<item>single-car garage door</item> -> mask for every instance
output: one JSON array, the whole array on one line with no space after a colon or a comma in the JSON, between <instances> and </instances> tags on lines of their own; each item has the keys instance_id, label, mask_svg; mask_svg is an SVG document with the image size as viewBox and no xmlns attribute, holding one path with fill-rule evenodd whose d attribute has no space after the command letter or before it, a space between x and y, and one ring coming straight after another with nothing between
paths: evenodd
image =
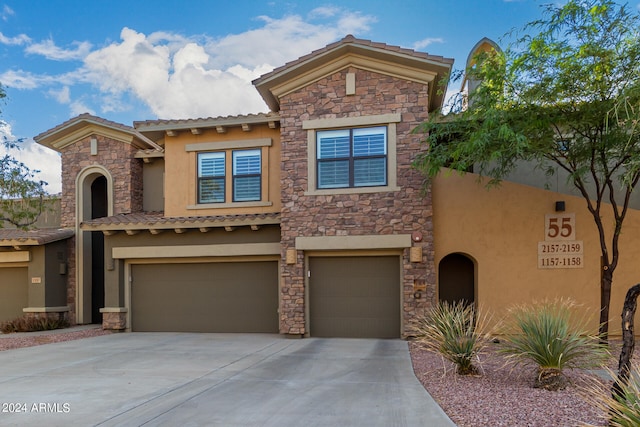
<instances>
[{"instance_id":1,"label":"single-car garage door","mask_svg":"<svg viewBox=\"0 0 640 427\"><path fill-rule=\"evenodd\" d=\"M364 256L362 257L311 257L309 263L310 335L320 337L395 338L400 336L400 262L397 256Z\"/></svg>"},{"instance_id":2,"label":"single-car garage door","mask_svg":"<svg viewBox=\"0 0 640 427\"><path fill-rule=\"evenodd\" d=\"M23 316L23 308L28 307L28 290L27 267L7 267L5 268L0 268L0 322L9 320Z\"/></svg>"},{"instance_id":3,"label":"single-car garage door","mask_svg":"<svg viewBox=\"0 0 640 427\"><path fill-rule=\"evenodd\" d=\"M146 264L132 265L131 302L131 326L133 331L210 332L255 332L278 333L278 263L274 261L258 262L187 263L183 264Z\"/></svg>"}]
</instances>

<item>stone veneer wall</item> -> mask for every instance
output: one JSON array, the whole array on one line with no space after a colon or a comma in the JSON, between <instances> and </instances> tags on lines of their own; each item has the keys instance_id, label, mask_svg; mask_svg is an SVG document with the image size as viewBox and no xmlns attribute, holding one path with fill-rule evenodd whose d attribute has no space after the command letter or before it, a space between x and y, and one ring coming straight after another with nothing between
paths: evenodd
<instances>
[{"instance_id":1,"label":"stone veneer wall","mask_svg":"<svg viewBox=\"0 0 640 427\"><path fill-rule=\"evenodd\" d=\"M87 167L100 165L109 171L113 179L113 210L114 214L141 212L143 204L142 161L134 158L137 149L129 144L99 135L93 135L98 140L98 155L91 155L90 148L90 136L64 148L61 152L62 160L61 227L75 228L76 222L76 180L79 173ZM76 247L75 238L70 238L68 242L69 261L67 278L68 282L67 302L70 308L69 318L71 323L76 323Z\"/></svg>"},{"instance_id":2,"label":"stone veneer wall","mask_svg":"<svg viewBox=\"0 0 640 427\"><path fill-rule=\"evenodd\" d=\"M295 248L295 238L299 236L344 236L410 234L415 230L423 233L423 242L413 244L423 248L423 260L418 264L409 261L409 249L405 249L403 255L403 336L408 334L407 326L412 317L421 313L435 302L436 285L432 231L432 210L430 190L422 194L423 177L410 166L417 152L421 150L420 137L410 132L428 116L428 88L420 84L352 67L324 78L280 99L282 147L282 209L281 218L282 264L280 328L282 334L303 334L307 332L305 320L305 295L304 253L298 250L296 265L287 265L285 261L286 250ZM397 126L397 184L401 191L327 196L309 196L304 194L307 188L307 131L302 128L303 120L368 116L400 112L402 120ZM347 96L345 80L347 72L356 73L356 94ZM426 295L419 299L414 298L413 280L425 280L427 287Z\"/></svg>"}]
</instances>

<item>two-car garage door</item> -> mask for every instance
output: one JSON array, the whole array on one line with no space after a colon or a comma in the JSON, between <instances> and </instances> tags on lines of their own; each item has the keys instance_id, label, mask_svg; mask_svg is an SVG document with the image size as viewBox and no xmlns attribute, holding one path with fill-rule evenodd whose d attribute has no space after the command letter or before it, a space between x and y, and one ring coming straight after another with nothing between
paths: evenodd
<instances>
[{"instance_id":1,"label":"two-car garage door","mask_svg":"<svg viewBox=\"0 0 640 427\"><path fill-rule=\"evenodd\" d=\"M136 264L131 266L131 326L133 331L217 332L255 332L278 333L278 261L261 261L256 262L185 263L181 264Z\"/></svg>"}]
</instances>

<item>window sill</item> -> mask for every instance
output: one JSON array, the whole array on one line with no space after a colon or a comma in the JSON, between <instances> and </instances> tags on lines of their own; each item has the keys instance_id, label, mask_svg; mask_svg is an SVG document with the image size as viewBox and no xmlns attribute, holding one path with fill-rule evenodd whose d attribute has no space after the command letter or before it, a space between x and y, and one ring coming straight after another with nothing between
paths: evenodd
<instances>
[{"instance_id":1,"label":"window sill","mask_svg":"<svg viewBox=\"0 0 640 427\"><path fill-rule=\"evenodd\" d=\"M261 201L250 202L242 202L220 203L199 204L193 205L188 205L187 210L206 209L232 208L258 207L268 207L273 206L273 203L268 201L265 202Z\"/></svg>"},{"instance_id":2,"label":"window sill","mask_svg":"<svg viewBox=\"0 0 640 427\"><path fill-rule=\"evenodd\" d=\"M400 188L395 186L381 186L379 187L362 187L342 188L324 189L320 189L309 191L307 191L303 194L310 196L327 195L350 194L380 193L383 192L395 192L400 191Z\"/></svg>"}]
</instances>

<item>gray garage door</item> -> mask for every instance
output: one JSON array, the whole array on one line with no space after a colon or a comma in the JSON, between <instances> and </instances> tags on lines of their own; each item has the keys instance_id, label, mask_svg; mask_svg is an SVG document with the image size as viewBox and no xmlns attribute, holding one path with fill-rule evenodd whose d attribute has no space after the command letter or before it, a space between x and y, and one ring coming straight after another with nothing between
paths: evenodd
<instances>
[{"instance_id":1,"label":"gray garage door","mask_svg":"<svg viewBox=\"0 0 640 427\"><path fill-rule=\"evenodd\" d=\"M132 265L131 303L132 331L209 332L255 332L278 333L278 262L244 262L226 263L167 264Z\"/></svg>"},{"instance_id":2,"label":"gray garage door","mask_svg":"<svg viewBox=\"0 0 640 427\"><path fill-rule=\"evenodd\" d=\"M23 267L9 267L5 268L0 268L0 323L24 315L22 310L28 306L28 287L27 268Z\"/></svg>"},{"instance_id":3,"label":"gray garage door","mask_svg":"<svg viewBox=\"0 0 640 427\"><path fill-rule=\"evenodd\" d=\"M400 273L399 256L372 256L370 257L318 257L310 258L309 298L310 302L310 335L320 337L396 338L400 336Z\"/></svg>"}]
</instances>

